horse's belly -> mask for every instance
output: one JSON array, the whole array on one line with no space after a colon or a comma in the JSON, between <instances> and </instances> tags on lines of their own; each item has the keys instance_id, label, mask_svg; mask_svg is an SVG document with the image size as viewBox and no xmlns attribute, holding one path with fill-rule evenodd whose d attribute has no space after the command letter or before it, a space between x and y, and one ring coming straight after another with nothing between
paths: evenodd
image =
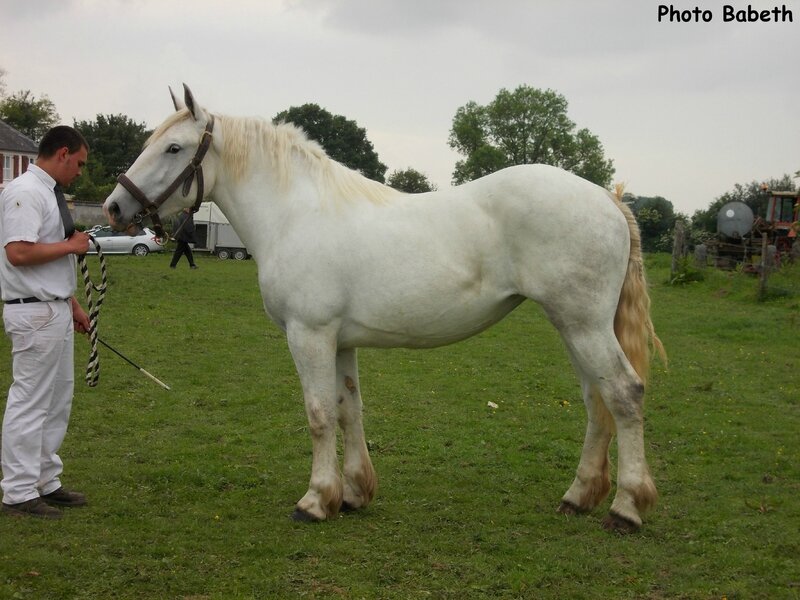
<instances>
[{"instance_id":1,"label":"horse's belly","mask_svg":"<svg viewBox=\"0 0 800 600\"><path fill-rule=\"evenodd\" d=\"M396 306L392 313L380 312L353 315L342 323L339 339L339 347L391 347L430 348L450 344L470 337L497 323L526 299L518 294L503 298L474 298L467 301L444 304L434 303L418 303Z\"/></svg>"}]
</instances>

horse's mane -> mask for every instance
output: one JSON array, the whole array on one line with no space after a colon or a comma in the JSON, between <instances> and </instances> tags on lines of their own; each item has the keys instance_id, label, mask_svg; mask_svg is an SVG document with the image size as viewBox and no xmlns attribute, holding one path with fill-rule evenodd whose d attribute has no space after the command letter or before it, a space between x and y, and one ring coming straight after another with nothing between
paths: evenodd
<instances>
[{"instance_id":1,"label":"horse's mane","mask_svg":"<svg viewBox=\"0 0 800 600\"><path fill-rule=\"evenodd\" d=\"M338 201L364 200L376 203L383 203L403 193L376 181L371 180L331 159L317 142L309 139L303 130L291 123L274 124L262 118L214 115L222 131L224 140L222 158L226 170L234 180L241 180L246 174L254 154L258 154L273 167L280 186L288 187L295 175L295 156L308 167L308 173L315 179L321 193ZM145 144L147 146L160 137L171 127L190 118L190 111L184 109L174 112L156 128Z\"/></svg>"},{"instance_id":2,"label":"horse's mane","mask_svg":"<svg viewBox=\"0 0 800 600\"><path fill-rule=\"evenodd\" d=\"M276 174L279 184L285 187L289 185L295 176L298 163L307 167L307 173L313 178L324 195L341 201L364 200L376 203L383 203L402 193L376 181L371 180L331 159L317 142L309 139L304 131L292 123L281 123L276 125L262 118L219 116L219 123L222 128L224 141L223 158L226 170L235 180L244 177L254 154L259 154L270 163Z\"/></svg>"}]
</instances>

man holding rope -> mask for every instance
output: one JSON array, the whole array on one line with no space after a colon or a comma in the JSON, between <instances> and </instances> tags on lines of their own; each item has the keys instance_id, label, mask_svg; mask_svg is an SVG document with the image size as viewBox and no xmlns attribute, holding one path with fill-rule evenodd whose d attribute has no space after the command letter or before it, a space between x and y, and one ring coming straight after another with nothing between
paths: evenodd
<instances>
[{"instance_id":1,"label":"man holding rope","mask_svg":"<svg viewBox=\"0 0 800 600\"><path fill-rule=\"evenodd\" d=\"M56 506L81 506L86 504L85 495L64 489L61 484L62 463L58 452L67 430L74 388L74 363L73 332L87 333L90 319L74 296L76 288L76 255L84 255L89 247L89 235L75 230L61 190L78 177L87 160L88 145L82 135L71 127L59 126L50 130L41 141L36 164L10 183L0 196L0 280L5 330L11 341L13 379L8 395L2 430L2 511L10 514L55 519L62 517Z\"/></svg>"}]
</instances>

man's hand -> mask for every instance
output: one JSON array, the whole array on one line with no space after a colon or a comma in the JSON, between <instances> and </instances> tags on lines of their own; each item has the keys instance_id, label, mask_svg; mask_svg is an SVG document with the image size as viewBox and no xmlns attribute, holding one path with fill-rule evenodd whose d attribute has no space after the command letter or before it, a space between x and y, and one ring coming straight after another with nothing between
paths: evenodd
<instances>
[{"instance_id":1,"label":"man's hand","mask_svg":"<svg viewBox=\"0 0 800 600\"><path fill-rule=\"evenodd\" d=\"M85 255L89 249L90 243L90 237L86 232L75 231L67 241L73 254L81 255Z\"/></svg>"},{"instance_id":2,"label":"man's hand","mask_svg":"<svg viewBox=\"0 0 800 600\"><path fill-rule=\"evenodd\" d=\"M71 298L71 302L73 317L73 323L75 331L79 333L88 333L90 327L90 323L88 315L74 297Z\"/></svg>"}]
</instances>

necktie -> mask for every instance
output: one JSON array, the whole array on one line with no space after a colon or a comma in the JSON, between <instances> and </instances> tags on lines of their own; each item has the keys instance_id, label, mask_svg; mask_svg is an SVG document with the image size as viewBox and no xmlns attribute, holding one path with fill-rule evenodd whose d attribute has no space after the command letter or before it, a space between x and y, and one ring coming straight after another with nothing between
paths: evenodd
<instances>
[{"instance_id":1,"label":"necktie","mask_svg":"<svg viewBox=\"0 0 800 600\"><path fill-rule=\"evenodd\" d=\"M57 184L54 189L58 206L60 212L65 234L65 238L71 237L75 230L74 223L68 208L62 188Z\"/></svg>"}]
</instances>

